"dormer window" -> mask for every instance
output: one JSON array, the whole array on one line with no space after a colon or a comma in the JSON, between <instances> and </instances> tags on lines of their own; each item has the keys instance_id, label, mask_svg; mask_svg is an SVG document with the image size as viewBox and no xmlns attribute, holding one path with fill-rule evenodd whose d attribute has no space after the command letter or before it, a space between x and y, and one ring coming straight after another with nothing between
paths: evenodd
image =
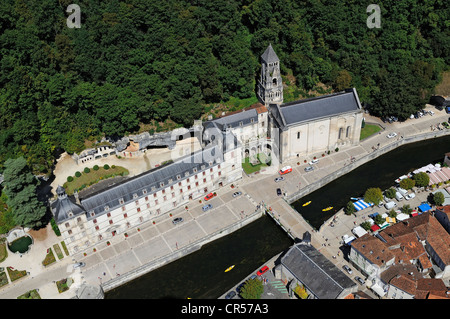
<instances>
[{"instance_id":1,"label":"dormer window","mask_svg":"<svg viewBox=\"0 0 450 319\"><path fill-rule=\"evenodd\" d=\"M162 181L160 184L160 187L164 187L164 183Z\"/></svg>"},{"instance_id":2,"label":"dormer window","mask_svg":"<svg viewBox=\"0 0 450 319\"><path fill-rule=\"evenodd\" d=\"M139 197L138 196L135 192L133 195L134 200L135 199Z\"/></svg>"},{"instance_id":3,"label":"dormer window","mask_svg":"<svg viewBox=\"0 0 450 319\"><path fill-rule=\"evenodd\" d=\"M104 205L104 210L107 211L109 210L109 206L107 204L105 207Z\"/></svg>"},{"instance_id":4,"label":"dormer window","mask_svg":"<svg viewBox=\"0 0 450 319\"><path fill-rule=\"evenodd\" d=\"M124 204L124 199L122 198L120 198L119 201L120 204Z\"/></svg>"},{"instance_id":5,"label":"dormer window","mask_svg":"<svg viewBox=\"0 0 450 319\"><path fill-rule=\"evenodd\" d=\"M90 213L91 218L92 217L96 216L95 215L95 214L92 210Z\"/></svg>"},{"instance_id":6,"label":"dormer window","mask_svg":"<svg viewBox=\"0 0 450 319\"><path fill-rule=\"evenodd\" d=\"M177 180L180 180L182 178L180 177L182 176L178 175L176 176Z\"/></svg>"},{"instance_id":7,"label":"dormer window","mask_svg":"<svg viewBox=\"0 0 450 319\"><path fill-rule=\"evenodd\" d=\"M143 191L142 191L144 195L147 194L147 189L143 189Z\"/></svg>"}]
</instances>

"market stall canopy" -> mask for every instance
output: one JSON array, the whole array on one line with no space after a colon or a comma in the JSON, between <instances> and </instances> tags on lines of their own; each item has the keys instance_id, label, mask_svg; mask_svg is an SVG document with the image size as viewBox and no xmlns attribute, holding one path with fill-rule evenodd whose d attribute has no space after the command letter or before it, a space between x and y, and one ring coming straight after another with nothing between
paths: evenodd
<instances>
[{"instance_id":1,"label":"market stall canopy","mask_svg":"<svg viewBox=\"0 0 450 319\"><path fill-rule=\"evenodd\" d=\"M418 207L420 211L425 212L431 209L431 208L428 204L424 203L425 204L422 204L419 206Z\"/></svg>"},{"instance_id":2,"label":"market stall canopy","mask_svg":"<svg viewBox=\"0 0 450 319\"><path fill-rule=\"evenodd\" d=\"M355 207L357 211L359 211L365 209L365 208L370 207L374 205L373 203L367 203L363 200L359 200L353 203L353 204Z\"/></svg>"}]
</instances>

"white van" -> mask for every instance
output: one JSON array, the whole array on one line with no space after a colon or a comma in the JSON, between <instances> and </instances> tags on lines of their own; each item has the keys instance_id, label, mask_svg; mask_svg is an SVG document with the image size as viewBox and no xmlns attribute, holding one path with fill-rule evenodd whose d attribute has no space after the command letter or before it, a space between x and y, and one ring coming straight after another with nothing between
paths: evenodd
<instances>
[{"instance_id":1,"label":"white van","mask_svg":"<svg viewBox=\"0 0 450 319\"><path fill-rule=\"evenodd\" d=\"M395 195L396 199L399 201L403 200L403 196L400 194L401 193L397 191Z\"/></svg>"},{"instance_id":2,"label":"white van","mask_svg":"<svg viewBox=\"0 0 450 319\"><path fill-rule=\"evenodd\" d=\"M397 189L400 194L404 197L405 197L405 196L408 192L408 191L400 187L397 188Z\"/></svg>"},{"instance_id":3,"label":"white van","mask_svg":"<svg viewBox=\"0 0 450 319\"><path fill-rule=\"evenodd\" d=\"M391 202L388 202L384 205L387 210L389 210L397 206L397 204L393 201L389 201Z\"/></svg>"}]
</instances>

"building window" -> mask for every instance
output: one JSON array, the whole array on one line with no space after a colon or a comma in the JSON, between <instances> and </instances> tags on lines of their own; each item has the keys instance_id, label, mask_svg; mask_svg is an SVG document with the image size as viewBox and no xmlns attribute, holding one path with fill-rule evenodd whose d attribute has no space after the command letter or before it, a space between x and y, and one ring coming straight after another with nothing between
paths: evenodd
<instances>
[{"instance_id":1,"label":"building window","mask_svg":"<svg viewBox=\"0 0 450 319\"><path fill-rule=\"evenodd\" d=\"M137 210L138 214L141 210L140 207L138 207Z\"/></svg>"},{"instance_id":2,"label":"building window","mask_svg":"<svg viewBox=\"0 0 450 319\"><path fill-rule=\"evenodd\" d=\"M111 213L108 212L107 215L107 217L111 217Z\"/></svg>"},{"instance_id":3,"label":"building window","mask_svg":"<svg viewBox=\"0 0 450 319\"><path fill-rule=\"evenodd\" d=\"M126 210L125 206L122 206L122 211L125 211Z\"/></svg>"},{"instance_id":4,"label":"building window","mask_svg":"<svg viewBox=\"0 0 450 319\"><path fill-rule=\"evenodd\" d=\"M136 206L138 206L139 205L139 201L137 199L135 202Z\"/></svg>"},{"instance_id":5,"label":"building window","mask_svg":"<svg viewBox=\"0 0 450 319\"><path fill-rule=\"evenodd\" d=\"M99 230L99 226L95 226L95 230L98 231Z\"/></svg>"},{"instance_id":6,"label":"building window","mask_svg":"<svg viewBox=\"0 0 450 319\"><path fill-rule=\"evenodd\" d=\"M123 213L124 218L127 218L128 217L126 212L124 215Z\"/></svg>"},{"instance_id":7,"label":"building window","mask_svg":"<svg viewBox=\"0 0 450 319\"><path fill-rule=\"evenodd\" d=\"M300 139L301 132L297 132L297 139Z\"/></svg>"},{"instance_id":8,"label":"building window","mask_svg":"<svg viewBox=\"0 0 450 319\"><path fill-rule=\"evenodd\" d=\"M346 130L346 137L347 139L350 135L351 131L351 127L349 125Z\"/></svg>"},{"instance_id":9,"label":"building window","mask_svg":"<svg viewBox=\"0 0 450 319\"><path fill-rule=\"evenodd\" d=\"M68 228L70 227L70 224L69 223L65 223L65 227Z\"/></svg>"},{"instance_id":10,"label":"building window","mask_svg":"<svg viewBox=\"0 0 450 319\"><path fill-rule=\"evenodd\" d=\"M341 139L342 137L343 132L343 128L340 128L339 131L338 139Z\"/></svg>"},{"instance_id":11,"label":"building window","mask_svg":"<svg viewBox=\"0 0 450 319\"><path fill-rule=\"evenodd\" d=\"M109 224L113 224L113 220L109 220Z\"/></svg>"}]
</instances>

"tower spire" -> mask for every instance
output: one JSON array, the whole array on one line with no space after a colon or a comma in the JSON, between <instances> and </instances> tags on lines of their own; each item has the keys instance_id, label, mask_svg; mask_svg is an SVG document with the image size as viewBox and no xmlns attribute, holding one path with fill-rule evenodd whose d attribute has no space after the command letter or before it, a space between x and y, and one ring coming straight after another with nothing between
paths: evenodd
<instances>
[{"instance_id":1,"label":"tower spire","mask_svg":"<svg viewBox=\"0 0 450 319\"><path fill-rule=\"evenodd\" d=\"M260 78L258 82L257 94L260 101L267 106L270 104L281 104L283 101L283 88L280 70L280 62L278 57L270 43L269 45L261 56L261 74Z\"/></svg>"}]
</instances>

